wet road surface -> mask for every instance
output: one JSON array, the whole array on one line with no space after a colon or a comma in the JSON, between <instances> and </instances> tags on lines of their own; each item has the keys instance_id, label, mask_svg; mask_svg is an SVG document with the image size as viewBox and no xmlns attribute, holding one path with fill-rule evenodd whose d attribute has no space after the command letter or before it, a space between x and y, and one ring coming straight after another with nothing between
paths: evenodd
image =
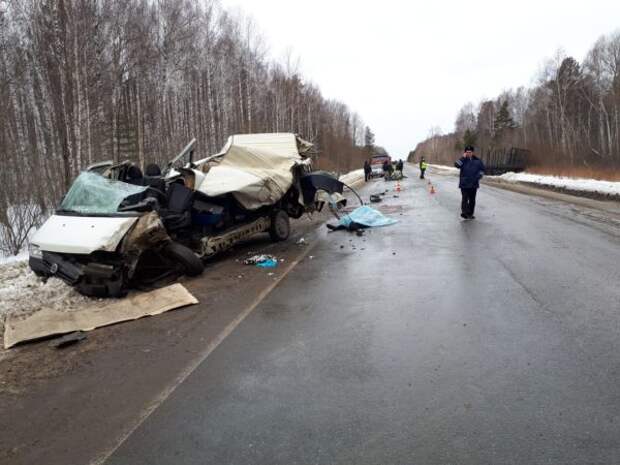
<instances>
[{"instance_id":1,"label":"wet road surface","mask_svg":"<svg viewBox=\"0 0 620 465\"><path fill-rule=\"evenodd\" d=\"M465 222L458 217L460 197L454 177L430 175L438 193L431 195L425 182L415 178L417 170L411 169L398 198L390 191L379 206L387 214L400 220L396 226L368 231L362 238L345 232L322 233L314 249L109 457L107 464L471 464L612 464L620 461L620 222L612 216L572 205L484 186L478 196L477 220ZM364 190L365 196L395 185L376 181Z\"/></svg>"}]
</instances>

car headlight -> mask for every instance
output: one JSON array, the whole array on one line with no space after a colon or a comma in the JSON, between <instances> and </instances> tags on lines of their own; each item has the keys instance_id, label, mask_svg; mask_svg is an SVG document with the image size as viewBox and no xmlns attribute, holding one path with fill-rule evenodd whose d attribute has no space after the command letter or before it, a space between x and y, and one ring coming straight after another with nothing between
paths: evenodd
<instances>
[{"instance_id":1,"label":"car headlight","mask_svg":"<svg viewBox=\"0 0 620 465\"><path fill-rule=\"evenodd\" d=\"M40 259L42 259L42 252L39 246L35 244L29 244L29 256Z\"/></svg>"}]
</instances>

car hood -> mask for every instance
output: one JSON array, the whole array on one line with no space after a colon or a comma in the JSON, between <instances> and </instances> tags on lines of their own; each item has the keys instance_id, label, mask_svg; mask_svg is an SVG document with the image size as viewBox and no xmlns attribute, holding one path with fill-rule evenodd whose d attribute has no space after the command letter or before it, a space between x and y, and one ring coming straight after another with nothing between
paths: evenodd
<instances>
[{"instance_id":1,"label":"car hood","mask_svg":"<svg viewBox=\"0 0 620 465\"><path fill-rule=\"evenodd\" d=\"M115 251L118 245L128 231L137 221L139 217L99 217L52 215L33 236L31 243L40 247L42 251L78 254L89 254L97 250L108 251Z\"/></svg>"}]
</instances>

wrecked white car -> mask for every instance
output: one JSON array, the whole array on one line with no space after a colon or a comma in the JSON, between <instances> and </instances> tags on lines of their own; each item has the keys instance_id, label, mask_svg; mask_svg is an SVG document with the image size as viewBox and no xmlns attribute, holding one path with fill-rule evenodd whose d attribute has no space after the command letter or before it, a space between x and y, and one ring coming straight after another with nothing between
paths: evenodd
<instances>
[{"instance_id":1,"label":"wrecked white car","mask_svg":"<svg viewBox=\"0 0 620 465\"><path fill-rule=\"evenodd\" d=\"M206 259L257 233L268 232L274 241L287 240L290 230L289 218L299 218L306 212L321 209L327 201L332 208L344 205L343 184L331 174L311 171L311 159L306 155L312 146L293 134L255 134L231 136L221 153L197 161L193 160L194 139L162 172L157 165L148 165L144 173L129 161L114 166L110 161L94 165L78 176L55 212L36 233L31 241L29 265L41 277L59 277L85 295L103 297L124 295L129 288L152 283L167 275L182 273L195 276L203 271Z\"/></svg>"}]
</instances>

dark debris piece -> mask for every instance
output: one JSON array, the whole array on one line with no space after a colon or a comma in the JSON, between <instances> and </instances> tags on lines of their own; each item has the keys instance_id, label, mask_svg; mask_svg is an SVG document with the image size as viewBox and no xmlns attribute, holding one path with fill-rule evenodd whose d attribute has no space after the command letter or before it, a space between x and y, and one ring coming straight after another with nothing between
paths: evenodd
<instances>
[{"instance_id":1,"label":"dark debris piece","mask_svg":"<svg viewBox=\"0 0 620 465\"><path fill-rule=\"evenodd\" d=\"M58 349L61 349L66 347L77 343L83 340L87 337L86 333L81 331L77 331L65 335L59 338L52 341L51 346L52 346Z\"/></svg>"}]
</instances>

